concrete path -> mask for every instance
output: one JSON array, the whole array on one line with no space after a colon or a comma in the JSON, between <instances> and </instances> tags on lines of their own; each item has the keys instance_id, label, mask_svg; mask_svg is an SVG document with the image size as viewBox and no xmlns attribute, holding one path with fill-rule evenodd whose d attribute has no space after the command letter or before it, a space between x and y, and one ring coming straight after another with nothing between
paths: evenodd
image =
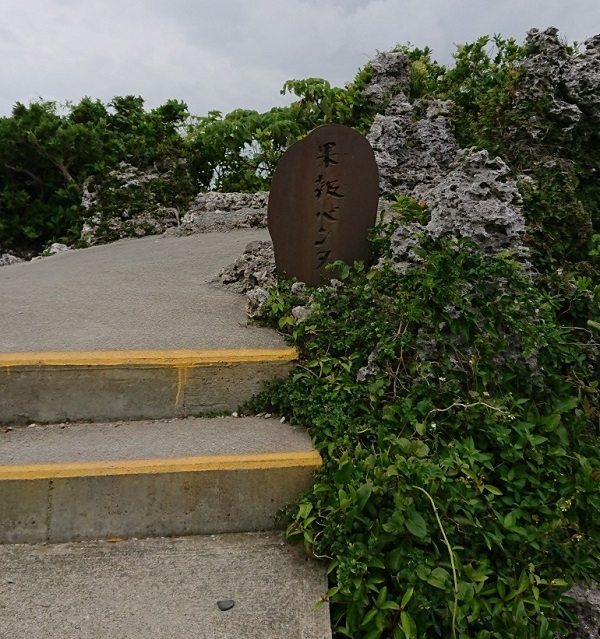
<instances>
[{"instance_id":1,"label":"concrete path","mask_svg":"<svg viewBox=\"0 0 600 639\"><path fill-rule=\"evenodd\" d=\"M248 325L244 298L213 283L221 269L238 259L248 242L268 239L267 230L244 230L176 238L159 236L114 243L0 269L0 424L0 500L0 638L59 639L263 639L332 639L327 603L317 610L314 604L328 592L324 565L307 559L301 549L287 546L279 532L241 532L272 529L277 510L298 498L322 463L305 430L274 420L221 418L208 420L188 416L215 410L233 410L263 387L264 381L288 374L297 355L274 330ZM233 601L231 609L220 611L218 601ZM89 419L93 424L72 423Z\"/></svg>"},{"instance_id":2,"label":"concrete path","mask_svg":"<svg viewBox=\"0 0 600 639\"><path fill-rule=\"evenodd\" d=\"M281 338L273 331L261 327L247 326L244 297L212 283L222 269L236 260L250 241L270 239L265 229L244 229L222 233L199 234L181 238L158 236L124 240L111 244L63 253L36 261L0 268L0 353L64 351L82 351L275 348L283 345Z\"/></svg>"},{"instance_id":3,"label":"concrete path","mask_svg":"<svg viewBox=\"0 0 600 639\"><path fill-rule=\"evenodd\" d=\"M9 639L155 639L331 639L327 605L316 609L315 604L328 590L322 565L308 559L300 548L284 544L281 534L270 532L200 537L170 538L35 546L0 546L0 637ZM230 610L220 611L218 601L235 602Z\"/></svg>"}]
</instances>

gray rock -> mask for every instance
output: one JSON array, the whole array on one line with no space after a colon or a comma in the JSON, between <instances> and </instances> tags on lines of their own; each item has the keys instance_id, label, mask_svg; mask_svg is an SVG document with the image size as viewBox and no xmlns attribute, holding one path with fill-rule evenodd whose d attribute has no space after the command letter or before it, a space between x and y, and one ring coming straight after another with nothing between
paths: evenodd
<instances>
[{"instance_id":1,"label":"gray rock","mask_svg":"<svg viewBox=\"0 0 600 639\"><path fill-rule=\"evenodd\" d=\"M552 130L557 139L553 143L569 140L575 127L586 117L593 123L600 121L600 34L585 41L585 51L583 56L572 53L558 34L558 29L551 27L543 31L534 28L528 32L527 41L533 53L518 65L524 74L518 85L514 98L514 109L522 112L523 117L519 119L520 132L527 132L533 140L545 139L547 127L544 119L547 115L559 125ZM533 102L544 106L542 117L534 113L528 116Z\"/></svg>"},{"instance_id":2,"label":"gray rock","mask_svg":"<svg viewBox=\"0 0 600 639\"><path fill-rule=\"evenodd\" d=\"M243 254L231 265L222 270L219 276L219 281L226 287L240 293L244 293L258 286L263 286L267 285L275 280L275 261L272 243L268 241L255 241L249 243L246 247Z\"/></svg>"},{"instance_id":3,"label":"gray rock","mask_svg":"<svg viewBox=\"0 0 600 639\"><path fill-rule=\"evenodd\" d=\"M202 211L215 211L234 212L241 209L266 210L268 201L268 192L244 193L231 193L210 192L206 193L202 193L197 196L191 209L196 208Z\"/></svg>"},{"instance_id":4,"label":"gray rock","mask_svg":"<svg viewBox=\"0 0 600 639\"><path fill-rule=\"evenodd\" d=\"M306 291L306 284L303 282L294 282L291 288L291 292L296 295L300 295L305 293Z\"/></svg>"},{"instance_id":5,"label":"gray rock","mask_svg":"<svg viewBox=\"0 0 600 639\"><path fill-rule=\"evenodd\" d=\"M301 323L305 321L310 314L310 308L305 306L296 306L291 310L292 315L297 323Z\"/></svg>"},{"instance_id":6,"label":"gray rock","mask_svg":"<svg viewBox=\"0 0 600 639\"><path fill-rule=\"evenodd\" d=\"M380 174L380 190L382 195L387 196L394 194L410 195L416 186L432 182L436 177L447 171L457 152L458 146L452 130L452 125L449 113L450 103L441 101L417 101L411 104L403 94L392 99L385 115L377 115L367 137L374 151Z\"/></svg>"},{"instance_id":7,"label":"gray rock","mask_svg":"<svg viewBox=\"0 0 600 639\"><path fill-rule=\"evenodd\" d=\"M402 194L407 195L419 184L430 182L441 173L445 172L452 161L458 148L451 126L450 111L451 102L418 100L412 103L407 98L410 85L410 62L403 52L388 52L378 54L370 63L371 77L363 91L363 96L378 108L379 113L375 118L368 137L374 151L380 174L380 190L382 195Z\"/></svg>"},{"instance_id":8,"label":"gray rock","mask_svg":"<svg viewBox=\"0 0 600 639\"><path fill-rule=\"evenodd\" d=\"M600 122L600 34L585 41L585 52L582 58L576 57L571 59L571 64L564 69L562 81L565 92L566 99L575 103L578 108L595 123Z\"/></svg>"},{"instance_id":9,"label":"gray rock","mask_svg":"<svg viewBox=\"0 0 600 639\"><path fill-rule=\"evenodd\" d=\"M568 137L572 129L580 120L581 112L577 105L566 101L563 92L559 90L564 72L569 64L569 56L565 44L558 38L558 29L551 27L543 31L532 29L527 33L527 43L532 49L533 53L516 66L524 72L514 96L514 110L524 113L519 123L520 130L528 134L533 140L542 139L545 135L547 126L539 114L527 115L531 108L531 104L547 105L543 114L550 116L560 124L563 137ZM523 125L523 117L528 124Z\"/></svg>"},{"instance_id":10,"label":"gray rock","mask_svg":"<svg viewBox=\"0 0 600 639\"><path fill-rule=\"evenodd\" d=\"M121 161L118 169L110 173L107 184L98 186L93 177L86 180L82 186L82 196L81 205L85 212L85 220L79 240L89 246L126 237L137 237L162 233L167 229L179 223L180 213L176 206L166 206L157 201L157 190L166 176L154 168L143 170ZM118 210L111 199L115 192L119 192L123 201L133 203L141 199L144 203L144 210L137 210L126 205Z\"/></svg>"},{"instance_id":11,"label":"gray rock","mask_svg":"<svg viewBox=\"0 0 600 639\"><path fill-rule=\"evenodd\" d=\"M24 262L24 260L9 253L2 253L0 256L0 267L13 265L15 264Z\"/></svg>"},{"instance_id":12,"label":"gray rock","mask_svg":"<svg viewBox=\"0 0 600 639\"><path fill-rule=\"evenodd\" d=\"M437 240L443 237L469 238L485 253L492 254L509 250L513 252L515 257L528 267L528 252L523 243L525 231L525 221L521 211L521 197L515 181L509 177L509 167L499 158L490 158L487 151L460 150L457 155L450 171L438 177L433 183L420 185L413 190L411 196L425 203L431 220L426 224L415 222L401 225L393 233L391 239L392 262L397 272L404 275L408 269L423 262L418 252L423 234ZM384 262L385 258L380 260L379 267Z\"/></svg>"},{"instance_id":13,"label":"gray rock","mask_svg":"<svg viewBox=\"0 0 600 639\"><path fill-rule=\"evenodd\" d=\"M262 310L269 297L269 293L261 287L257 286L246 293L247 297L247 313L250 318L258 318L262 316Z\"/></svg>"},{"instance_id":14,"label":"gray rock","mask_svg":"<svg viewBox=\"0 0 600 639\"><path fill-rule=\"evenodd\" d=\"M398 227L391 236L390 246L395 270L400 274L405 274L409 269L415 265L423 262L423 258L414 250L419 248L421 244L421 235L426 233L425 227L416 222L415 223L405 224ZM384 257L379 264L380 267L385 260Z\"/></svg>"},{"instance_id":15,"label":"gray rock","mask_svg":"<svg viewBox=\"0 0 600 639\"><path fill-rule=\"evenodd\" d=\"M410 63L405 53L392 51L379 53L369 62L371 76L363 90L363 98L381 108L384 107L387 100L396 94L408 92L410 81Z\"/></svg>"},{"instance_id":16,"label":"gray rock","mask_svg":"<svg viewBox=\"0 0 600 639\"><path fill-rule=\"evenodd\" d=\"M49 248L44 251L44 256L49 256L61 253L72 250L69 246L61 243L52 243Z\"/></svg>"},{"instance_id":17,"label":"gray rock","mask_svg":"<svg viewBox=\"0 0 600 639\"><path fill-rule=\"evenodd\" d=\"M371 378L376 376L380 369L376 362L380 350L376 348L369 354L366 366L360 368L357 374L356 381L358 382L362 382L366 381Z\"/></svg>"},{"instance_id":18,"label":"gray rock","mask_svg":"<svg viewBox=\"0 0 600 639\"><path fill-rule=\"evenodd\" d=\"M573 587L567 594L575 599L576 603L571 607L578 620L579 626L570 630L566 639L597 639L600 635L600 591L597 584L593 584L589 586L581 584Z\"/></svg>"},{"instance_id":19,"label":"gray rock","mask_svg":"<svg viewBox=\"0 0 600 639\"><path fill-rule=\"evenodd\" d=\"M435 239L445 236L472 239L485 253L495 253L511 249L523 258L526 253L523 243L525 223L520 207L521 197L515 181L509 177L509 167L499 158L490 158L488 151L461 150L451 171L436 181L432 186L422 185L413 191L413 195L427 203L431 218L426 227L427 233Z\"/></svg>"},{"instance_id":20,"label":"gray rock","mask_svg":"<svg viewBox=\"0 0 600 639\"><path fill-rule=\"evenodd\" d=\"M241 228L267 227L267 214L268 192L248 193L227 193L211 192L199 194L181 220L179 227L169 232L179 235L216 231L224 231Z\"/></svg>"}]
</instances>

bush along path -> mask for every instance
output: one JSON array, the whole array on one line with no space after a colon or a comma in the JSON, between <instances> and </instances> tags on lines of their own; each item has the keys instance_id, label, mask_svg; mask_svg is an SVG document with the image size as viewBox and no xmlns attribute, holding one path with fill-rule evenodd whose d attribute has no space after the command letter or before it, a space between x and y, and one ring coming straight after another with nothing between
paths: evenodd
<instances>
[{"instance_id":1,"label":"bush along path","mask_svg":"<svg viewBox=\"0 0 600 639\"><path fill-rule=\"evenodd\" d=\"M300 364L290 377L254 399L249 409L275 411L307 425L325 463L313 486L286 514L288 539L304 543L308 554L328 562L333 625L336 637L365 638L546 638L568 636L575 622L565 593L574 582L596 580L600 571L600 444L598 438L599 291L571 285L551 294L509 252L488 254L469 239L418 237L409 267L395 263L391 240L396 230L425 214L420 204L403 198L396 206L396 213L372 235L377 267L335 265L335 280L316 290L283 279L271 287L262 317L283 330L301 355ZM561 320L566 306L591 321L587 327L569 327Z\"/></svg>"}]
</instances>

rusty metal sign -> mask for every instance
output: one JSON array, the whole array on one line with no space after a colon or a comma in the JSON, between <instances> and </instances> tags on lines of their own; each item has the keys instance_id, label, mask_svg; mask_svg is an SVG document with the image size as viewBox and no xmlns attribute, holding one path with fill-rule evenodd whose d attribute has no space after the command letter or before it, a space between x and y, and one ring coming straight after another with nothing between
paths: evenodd
<instances>
[{"instance_id":1,"label":"rusty metal sign","mask_svg":"<svg viewBox=\"0 0 600 639\"><path fill-rule=\"evenodd\" d=\"M338 259L350 264L357 260L367 261L369 257L368 230L375 224L379 192L379 175L373 151L367 139L355 130L339 125L331 124L317 127L307 137L291 146L283 155L278 164L272 182L268 206L268 227L273 243L278 274L296 278L310 286L318 286L333 274L324 267Z\"/></svg>"}]
</instances>

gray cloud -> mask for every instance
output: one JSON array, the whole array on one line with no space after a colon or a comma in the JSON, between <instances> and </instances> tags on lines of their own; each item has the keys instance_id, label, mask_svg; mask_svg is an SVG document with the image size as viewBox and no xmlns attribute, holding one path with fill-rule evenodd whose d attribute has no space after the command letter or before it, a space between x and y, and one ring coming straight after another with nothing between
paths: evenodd
<instances>
[{"instance_id":1,"label":"gray cloud","mask_svg":"<svg viewBox=\"0 0 600 639\"><path fill-rule=\"evenodd\" d=\"M528 28L557 26L568 40L582 40L600 31L600 4L595 0L503 0L428 0L170 0L26 0L3 0L4 16L11 16L0 29L0 115L9 114L13 104L41 97L61 102L78 100L85 95L107 101L116 95L142 94L150 108L173 98L185 101L193 114L202 115L214 108L226 112L238 107L262 110L284 102L278 93L285 79L322 76L338 86L350 81L375 52L408 42L418 46L430 46L439 61L449 63L456 44L473 41L481 35L499 33L522 41Z\"/></svg>"}]
</instances>

